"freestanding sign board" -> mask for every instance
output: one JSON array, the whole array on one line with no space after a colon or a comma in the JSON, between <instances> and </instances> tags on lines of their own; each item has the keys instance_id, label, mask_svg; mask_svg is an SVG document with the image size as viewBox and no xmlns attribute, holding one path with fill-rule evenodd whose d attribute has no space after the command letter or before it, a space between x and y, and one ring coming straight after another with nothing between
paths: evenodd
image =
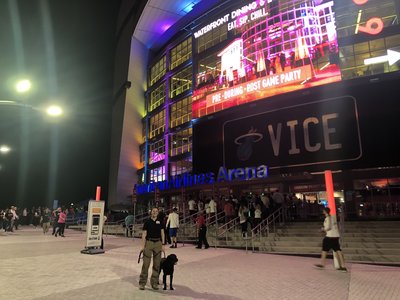
<instances>
[{"instance_id":1,"label":"freestanding sign board","mask_svg":"<svg viewBox=\"0 0 400 300\"><path fill-rule=\"evenodd\" d=\"M100 249L102 242L102 237L104 218L104 213L105 201L96 201L93 200L89 201L88 210L87 222L86 235L86 244L85 249L80 252L87 254L91 254L104 253L104 249Z\"/></svg>"}]
</instances>

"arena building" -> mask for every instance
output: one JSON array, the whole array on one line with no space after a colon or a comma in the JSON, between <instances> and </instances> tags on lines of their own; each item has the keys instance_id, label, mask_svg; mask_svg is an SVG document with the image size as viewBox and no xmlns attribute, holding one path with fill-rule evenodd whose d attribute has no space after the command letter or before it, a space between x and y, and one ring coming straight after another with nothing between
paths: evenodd
<instances>
[{"instance_id":1,"label":"arena building","mask_svg":"<svg viewBox=\"0 0 400 300\"><path fill-rule=\"evenodd\" d=\"M400 157L396 148L400 132L398 96L400 92L400 27L399 22L400 4L398 0L324 0L190 1L150 0L142 4L123 3L120 14L116 59L109 203L109 208L132 207L132 199L144 205L156 202L178 205L190 195L196 198L237 196L248 193L258 194L276 192L295 196L302 201L324 203L326 199L323 173L332 169L336 199L344 205L349 216L357 217L400 216Z\"/></svg>"}]
</instances>

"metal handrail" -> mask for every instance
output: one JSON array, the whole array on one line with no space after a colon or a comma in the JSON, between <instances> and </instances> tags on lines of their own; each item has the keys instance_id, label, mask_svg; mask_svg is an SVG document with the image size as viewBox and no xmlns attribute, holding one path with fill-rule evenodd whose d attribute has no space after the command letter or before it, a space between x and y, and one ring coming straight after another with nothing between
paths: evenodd
<instances>
[{"instance_id":1,"label":"metal handrail","mask_svg":"<svg viewBox=\"0 0 400 300\"><path fill-rule=\"evenodd\" d=\"M226 230L219 234L218 233L218 237L222 236L223 235L228 231L237 226L237 222L239 219L239 217L237 217L217 228L218 231L223 229L225 226Z\"/></svg>"},{"instance_id":2,"label":"metal handrail","mask_svg":"<svg viewBox=\"0 0 400 300\"><path fill-rule=\"evenodd\" d=\"M198 238L197 224L195 223L193 224L184 224L185 226L180 227L182 231L181 231L180 235L184 237L186 237L186 231L189 231L189 233L195 232L195 237ZM181 241L183 246L185 245L185 241L183 238ZM179 237L178 238L179 240Z\"/></svg>"},{"instance_id":3,"label":"metal handrail","mask_svg":"<svg viewBox=\"0 0 400 300\"><path fill-rule=\"evenodd\" d=\"M180 220L180 223L184 225L186 225L186 224L191 222L196 216L197 218L198 212L193 213L195 214L187 215Z\"/></svg>"},{"instance_id":4,"label":"metal handrail","mask_svg":"<svg viewBox=\"0 0 400 300\"><path fill-rule=\"evenodd\" d=\"M215 216L214 220L208 223L207 222L206 220L207 227L208 226L215 224L219 224L217 222L223 218L224 218L225 214L224 215L224 211L220 211L219 213L215 212ZM209 219L208 217L207 219Z\"/></svg>"},{"instance_id":5,"label":"metal handrail","mask_svg":"<svg viewBox=\"0 0 400 300\"><path fill-rule=\"evenodd\" d=\"M235 229L237 226L239 219L239 217L236 217L230 221L216 228L215 239L215 249L217 246L218 242L218 238L225 235L225 241L229 240L228 239L228 233L231 229ZM224 229L225 227L225 231Z\"/></svg>"},{"instance_id":6,"label":"metal handrail","mask_svg":"<svg viewBox=\"0 0 400 300\"><path fill-rule=\"evenodd\" d=\"M284 213L285 211L283 207L282 207L275 211L259 224L251 230L251 232L252 248L254 253L254 240L259 234L260 243L262 236L262 232L266 232L268 237L270 233L270 227L272 224L273 230L274 233L276 229L276 220L277 220L281 223L285 222L285 217Z\"/></svg>"}]
</instances>

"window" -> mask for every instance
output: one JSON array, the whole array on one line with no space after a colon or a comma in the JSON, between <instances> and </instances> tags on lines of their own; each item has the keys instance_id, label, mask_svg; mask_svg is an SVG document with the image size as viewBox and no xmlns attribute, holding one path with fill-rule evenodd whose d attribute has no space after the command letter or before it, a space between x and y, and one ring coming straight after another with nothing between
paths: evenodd
<instances>
[{"instance_id":1,"label":"window","mask_svg":"<svg viewBox=\"0 0 400 300\"><path fill-rule=\"evenodd\" d=\"M170 163L170 175L173 176L179 175L185 173L191 172L192 170L192 159L191 157L184 160L179 161Z\"/></svg>"},{"instance_id":2,"label":"window","mask_svg":"<svg viewBox=\"0 0 400 300\"><path fill-rule=\"evenodd\" d=\"M174 156L190 152L192 148L192 128L188 128L188 129L178 132L172 135L170 141L170 156Z\"/></svg>"},{"instance_id":3,"label":"window","mask_svg":"<svg viewBox=\"0 0 400 300\"><path fill-rule=\"evenodd\" d=\"M145 164L145 152L146 148L145 145L141 145L139 151L140 149L140 168L143 168Z\"/></svg>"},{"instance_id":4,"label":"window","mask_svg":"<svg viewBox=\"0 0 400 300\"><path fill-rule=\"evenodd\" d=\"M171 50L171 64L170 68L171 70L188 60L192 55L192 38L190 37L181 43Z\"/></svg>"},{"instance_id":5,"label":"window","mask_svg":"<svg viewBox=\"0 0 400 300\"><path fill-rule=\"evenodd\" d=\"M187 97L171 105L171 110L170 127L172 128L187 122L191 121L192 117L192 97Z\"/></svg>"},{"instance_id":6,"label":"window","mask_svg":"<svg viewBox=\"0 0 400 300\"><path fill-rule=\"evenodd\" d=\"M166 56L164 55L160 60L151 67L150 74L150 86L151 86L155 83L162 77L163 77L166 72Z\"/></svg>"},{"instance_id":7,"label":"window","mask_svg":"<svg viewBox=\"0 0 400 300\"><path fill-rule=\"evenodd\" d=\"M227 39L227 24L224 24L212 30L201 36L196 40L197 44L197 53L198 53L202 52L211 47Z\"/></svg>"},{"instance_id":8,"label":"window","mask_svg":"<svg viewBox=\"0 0 400 300\"><path fill-rule=\"evenodd\" d=\"M165 156L165 140L163 139L150 144L149 151L149 164L164 160Z\"/></svg>"},{"instance_id":9,"label":"window","mask_svg":"<svg viewBox=\"0 0 400 300\"><path fill-rule=\"evenodd\" d=\"M150 170L150 182L155 182L164 181L165 179L165 166L161 166L161 167L153 169Z\"/></svg>"},{"instance_id":10,"label":"window","mask_svg":"<svg viewBox=\"0 0 400 300\"><path fill-rule=\"evenodd\" d=\"M386 55L387 51L391 46L391 41L395 40L399 41L400 34L394 36L386 37L355 44L348 46L344 46L340 48L340 64L342 71L342 75L343 79L349 79L357 77L396 71L400 69L399 68L396 63L389 67L388 62L380 64L365 65L364 60L373 57L377 57Z\"/></svg>"},{"instance_id":11,"label":"window","mask_svg":"<svg viewBox=\"0 0 400 300\"><path fill-rule=\"evenodd\" d=\"M182 93L187 90L191 89L192 83L192 68L191 66L189 67L184 69L171 77L170 88L170 97L172 98Z\"/></svg>"},{"instance_id":12,"label":"window","mask_svg":"<svg viewBox=\"0 0 400 300\"><path fill-rule=\"evenodd\" d=\"M164 103L166 96L166 83L164 83L162 84L151 92L150 97L149 108L149 112L151 112L152 111L163 103Z\"/></svg>"},{"instance_id":13,"label":"window","mask_svg":"<svg viewBox=\"0 0 400 300\"><path fill-rule=\"evenodd\" d=\"M162 111L150 118L150 125L149 134L149 138L152 138L164 132L165 128L165 110Z\"/></svg>"}]
</instances>

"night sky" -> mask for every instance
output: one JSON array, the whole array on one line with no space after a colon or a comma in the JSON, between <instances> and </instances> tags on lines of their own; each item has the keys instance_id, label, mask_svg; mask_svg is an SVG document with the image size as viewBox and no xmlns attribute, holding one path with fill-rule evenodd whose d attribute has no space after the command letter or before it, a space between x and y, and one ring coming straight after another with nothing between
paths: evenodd
<instances>
[{"instance_id":1,"label":"night sky","mask_svg":"<svg viewBox=\"0 0 400 300\"><path fill-rule=\"evenodd\" d=\"M19 100L36 107L42 107L53 100L64 107L66 113L59 121L51 121L38 111L27 108L0 105L0 145L7 143L13 150L6 155L0 155L0 208L12 205L27 207L42 205L52 206L53 200L58 200L64 204L75 203L95 197L96 185L102 185L102 198L106 199L108 180L110 144L112 94L116 22L120 1L90 1L74 0L70 1L0 0L0 100ZM13 81L23 76L30 78L33 86L28 96L18 96L13 89Z\"/></svg>"}]
</instances>

